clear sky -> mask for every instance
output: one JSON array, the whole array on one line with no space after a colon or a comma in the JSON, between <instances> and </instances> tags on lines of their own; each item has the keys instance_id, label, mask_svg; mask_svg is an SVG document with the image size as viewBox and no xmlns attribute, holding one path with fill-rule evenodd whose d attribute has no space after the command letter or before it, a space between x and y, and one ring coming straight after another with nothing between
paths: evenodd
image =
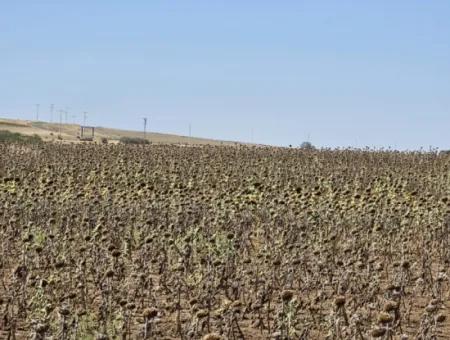
<instances>
[{"instance_id":1,"label":"clear sky","mask_svg":"<svg viewBox=\"0 0 450 340\"><path fill-rule=\"evenodd\" d=\"M142 117L148 116L151 131L187 134L191 123L193 136L257 142L278 145L297 145L308 139L317 146L368 146L410 149L433 146L445 149L450 147L450 0L379 0L373 1L349 0L270 0L140 0L0 0L0 116L34 119L36 104L40 103L40 119L50 120L50 105L69 111L69 118L81 123L82 111L88 111L88 124L133 129L142 129Z\"/></svg>"}]
</instances>

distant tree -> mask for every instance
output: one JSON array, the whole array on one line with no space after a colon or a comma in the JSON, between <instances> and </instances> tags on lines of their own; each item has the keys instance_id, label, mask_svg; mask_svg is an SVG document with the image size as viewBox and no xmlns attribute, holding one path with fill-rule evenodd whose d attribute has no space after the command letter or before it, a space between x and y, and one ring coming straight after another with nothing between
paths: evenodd
<instances>
[{"instance_id":1,"label":"distant tree","mask_svg":"<svg viewBox=\"0 0 450 340\"><path fill-rule=\"evenodd\" d=\"M121 137L119 141L124 144L136 144L140 145L145 144L149 144L151 143L147 140L142 138L136 137Z\"/></svg>"},{"instance_id":2,"label":"distant tree","mask_svg":"<svg viewBox=\"0 0 450 340\"><path fill-rule=\"evenodd\" d=\"M306 142L303 142L300 146L301 149L310 150L314 150L316 149L314 145L310 142L308 141L304 141Z\"/></svg>"}]
</instances>

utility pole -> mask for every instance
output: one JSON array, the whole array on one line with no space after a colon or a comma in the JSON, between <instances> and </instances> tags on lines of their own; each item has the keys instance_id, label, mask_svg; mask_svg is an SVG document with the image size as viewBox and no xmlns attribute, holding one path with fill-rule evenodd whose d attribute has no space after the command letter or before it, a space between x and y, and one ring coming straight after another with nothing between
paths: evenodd
<instances>
[{"instance_id":1,"label":"utility pole","mask_svg":"<svg viewBox=\"0 0 450 340\"><path fill-rule=\"evenodd\" d=\"M147 121L147 117L145 117L143 118L144 124L144 139L146 139L146 135Z\"/></svg>"},{"instance_id":2,"label":"utility pole","mask_svg":"<svg viewBox=\"0 0 450 340\"><path fill-rule=\"evenodd\" d=\"M36 121L39 121L39 110L40 104L36 104Z\"/></svg>"},{"instance_id":3,"label":"utility pole","mask_svg":"<svg viewBox=\"0 0 450 340\"><path fill-rule=\"evenodd\" d=\"M51 124L53 122L53 118L54 104L51 104L50 109L50 120Z\"/></svg>"},{"instance_id":4,"label":"utility pole","mask_svg":"<svg viewBox=\"0 0 450 340\"><path fill-rule=\"evenodd\" d=\"M191 134L191 124L189 124L189 137L193 136Z\"/></svg>"},{"instance_id":5,"label":"utility pole","mask_svg":"<svg viewBox=\"0 0 450 340\"><path fill-rule=\"evenodd\" d=\"M60 110L60 114L59 127L59 136L61 136L62 124L62 118L63 110Z\"/></svg>"}]
</instances>

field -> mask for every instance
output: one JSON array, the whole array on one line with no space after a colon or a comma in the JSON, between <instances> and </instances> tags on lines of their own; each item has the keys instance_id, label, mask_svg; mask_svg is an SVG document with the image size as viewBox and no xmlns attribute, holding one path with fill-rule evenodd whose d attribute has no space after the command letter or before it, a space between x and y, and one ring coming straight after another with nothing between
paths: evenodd
<instances>
[{"instance_id":1,"label":"field","mask_svg":"<svg viewBox=\"0 0 450 340\"><path fill-rule=\"evenodd\" d=\"M380 151L310 150L239 146L200 146L184 147L165 145L141 146L45 143L37 146L0 144L0 338L17 339L208 339L450 339L449 303L450 221L450 156L436 153L407 153Z\"/></svg>"}]
</instances>

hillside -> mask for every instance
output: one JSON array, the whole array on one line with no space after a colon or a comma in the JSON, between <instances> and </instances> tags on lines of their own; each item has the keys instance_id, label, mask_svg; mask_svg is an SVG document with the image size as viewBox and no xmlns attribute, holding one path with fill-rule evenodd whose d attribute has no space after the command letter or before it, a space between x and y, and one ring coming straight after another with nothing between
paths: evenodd
<instances>
[{"instance_id":1,"label":"hillside","mask_svg":"<svg viewBox=\"0 0 450 340\"><path fill-rule=\"evenodd\" d=\"M0 118L0 130L7 130L13 132L17 132L26 135L39 135L45 141L79 142L78 137L80 130L80 125L74 124L62 124L37 121L14 120L10 119ZM166 144L204 145L230 145L243 144L237 142L216 140L159 133L147 132L146 138L153 143ZM100 141L103 137L107 138L110 142L117 142L122 137L143 137L143 133L139 131L124 130L104 127L95 127L95 141ZM60 134L61 138L57 138Z\"/></svg>"}]
</instances>

